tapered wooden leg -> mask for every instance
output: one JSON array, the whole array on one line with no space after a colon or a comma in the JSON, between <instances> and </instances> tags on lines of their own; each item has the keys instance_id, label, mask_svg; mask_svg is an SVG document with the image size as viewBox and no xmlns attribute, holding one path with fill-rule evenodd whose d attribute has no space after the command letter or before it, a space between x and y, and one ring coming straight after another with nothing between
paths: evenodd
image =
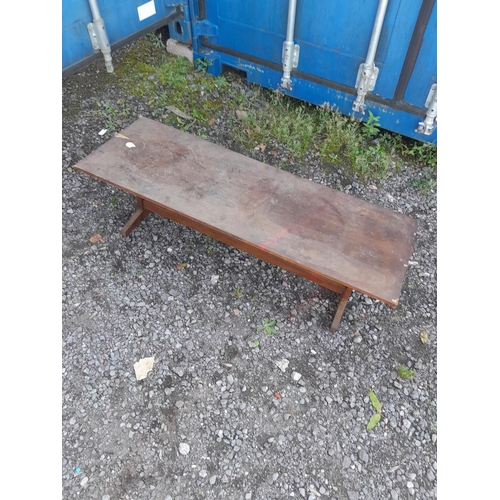
<instances>
[{"instance_id":1,"label":"tapered wooden leg","mask_svg":"<svg viewBox=\"0 0 500 500\"><path fill-rule=\"evenodd\" d=\"M338 328L349 296L352 290L352 289L346 287L346 288L342 296L332 323L330 330L331 332L335 332Z\"/></svg>"},{"instance_id":2,"label":"tapered wooden leg","mask_svg":"<svg viewBox=\"0 0 500 500\"><path fill-rule=\"evenodd\" d=\"M137 209L136 211L122 229L121 234L122 237L128 236L137 226L150 212L150 211L144 208L144 199L137 197Z\"/></svg>"}]
</instances>

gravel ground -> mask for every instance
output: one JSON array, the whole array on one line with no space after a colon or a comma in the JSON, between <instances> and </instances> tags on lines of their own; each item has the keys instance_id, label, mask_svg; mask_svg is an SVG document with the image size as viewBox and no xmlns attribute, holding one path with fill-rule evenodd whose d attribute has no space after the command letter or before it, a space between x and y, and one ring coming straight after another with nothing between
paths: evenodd
<instances>
[{"instance_id":1,"label":"gravel ground","mask_svg":"<svg viewBox=\"0 0 500 500\"><path fill-rule=\"evenodd\" d=\"M63 293L62 298L62 498L117 499L282 499L286 498L368 500L430 499L437 496L436 192L425 194L409 185L422 175L421 168L410 164L377 184L360 182L339 170L325 177L323 167L313 155L289 167L292 172L417 219L420 226L397 310L355 292L350 297L338 333L328 331L339 298L336 294L168 220L151 214L128 238L120 238L120 229L134 210L134 198L71 168L112 136L98 134L106 125L96 111L96 101L128 102L130 113L121 125L125 127L140 115L157 118L148 105L116 88L98 84L103 65L99 62L63 81L62 218ZM229 133L235 122L227 115L206 132L207 140L235 149ZM380 424L367 431L367 424L374 410L368 395L372 388L382 405ZM136 380L133 363L154 356L154 364L146 379ZM276 319L276 333L270 336L257 329L264 317ZM400 365L416 371L413 379L402 379L396 371ZM252 85L235 78L232 83L251 93ZM265 151L239 151L263 160ZM266 155L268 163L281 161ZM421 339L422 331L428 335L426 344ZM97 233L103 240L89 241Z\"/></svg>"}]
</instances>

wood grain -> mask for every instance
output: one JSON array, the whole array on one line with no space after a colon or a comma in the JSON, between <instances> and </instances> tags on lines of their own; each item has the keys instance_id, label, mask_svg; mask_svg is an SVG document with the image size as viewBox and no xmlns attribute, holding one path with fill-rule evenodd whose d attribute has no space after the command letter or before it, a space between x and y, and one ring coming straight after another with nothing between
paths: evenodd
<instances>
[{"instance_id":1,"label":"wood grain","mask_svg":"<svg viewBox=\"0 0 500 500\"><path fill-rule=\"evenodd\" d=\"M281 261L298 270L297 274L334 289L329 283L356 290L395 307L399 297L418 222L413 219L278 169L152 120L142 117L120 132L129 139L117 137L111 139L79 163L75 168L143 199L146 210L163 209L163 214L178 221L228 243L224 238L242 242L248 252L278 265ZM132 142L136 148L126 148L126 142Z\"/></svg>"}]
</instances>

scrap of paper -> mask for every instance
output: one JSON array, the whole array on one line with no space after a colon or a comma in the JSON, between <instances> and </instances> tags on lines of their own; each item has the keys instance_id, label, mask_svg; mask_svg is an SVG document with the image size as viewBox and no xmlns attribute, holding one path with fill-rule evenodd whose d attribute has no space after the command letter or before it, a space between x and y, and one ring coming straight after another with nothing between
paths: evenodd
<instances>
[{"instance_id":1,"label":"scrap of paper","mask_svg":"<svg viewBox=\"0 0 500 500\"><path fill-rule=\"evenodd\" d=\"M135 375L137 380L141 380L147 377L147 374L152 370L154 362L154 357L150 357L148 358L143 358L134 364Z\"/></svg>"}]
</instances>

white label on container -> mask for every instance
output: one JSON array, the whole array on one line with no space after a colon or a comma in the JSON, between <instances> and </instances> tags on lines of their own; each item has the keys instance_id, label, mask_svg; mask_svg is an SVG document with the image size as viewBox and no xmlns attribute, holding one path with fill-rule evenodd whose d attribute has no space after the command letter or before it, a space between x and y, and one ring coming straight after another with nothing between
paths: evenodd
<instances>
[{"instance_id":1,"label":"white label on container","mask_svg":"<svg viewBox=\"0 0 500 500\"><path fill-rule=\"evenodd\" d=\"M156 12L154 0L150 0L150 1L138 7L137 8L139 20L141 21L156 14Z\"/></svg>"}]
</instances>

